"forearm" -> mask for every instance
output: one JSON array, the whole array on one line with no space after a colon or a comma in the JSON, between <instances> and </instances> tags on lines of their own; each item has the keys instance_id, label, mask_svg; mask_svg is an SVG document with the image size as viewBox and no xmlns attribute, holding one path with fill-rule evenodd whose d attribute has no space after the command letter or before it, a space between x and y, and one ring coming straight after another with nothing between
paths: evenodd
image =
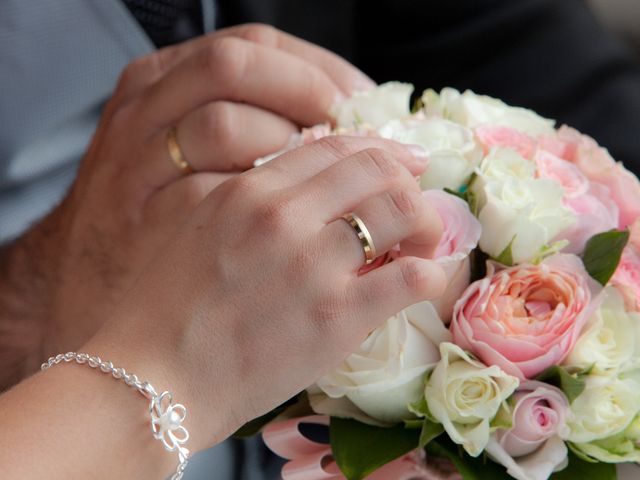
<instances>
[{"instance_id":1,"label":"forearm","mask_svg":"<svg viewBox=\"0 0 640 480\"><path fill-rule=\"evenodd\" d=\"M52 248L59 233L53 226L56 220L50 216L16 240L0 249L0 393L36 370L45 355L45 341L50 324L53 288L56 283L57 262L61 254Z\"/></svg>"},{"instance_id":2,"label":"forearm","mask_svg":"<svg viewBox=\"0 0 640 480\"><path fill-rule=\"evenodd\" d=\"M147 400L131 387L85 365L71 363L58 365L21 383L0 397L0 428L3 434L0 438L0 469L2 478L49 479L87 478L98 479L128 478L147 479L166 478L177 465L178 460L176 452L167 452L151 434Z\"/></svg>"}]
</instances>

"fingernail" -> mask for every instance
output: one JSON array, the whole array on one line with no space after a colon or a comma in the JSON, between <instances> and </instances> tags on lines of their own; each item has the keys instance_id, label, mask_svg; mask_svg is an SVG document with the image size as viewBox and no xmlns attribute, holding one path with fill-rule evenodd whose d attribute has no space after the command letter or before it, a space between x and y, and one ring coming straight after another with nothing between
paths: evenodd
<instances>
[{"instance_id":1,"label":"fingernail","mask_svg":"<svg viewBox=\"0 0 640 480\"><path fill-rule=\"evenodd\" d=\"M419 145L415 144L408 144L403 146L417 159L421 161L422 163L427 164L428 162L428 154L425 148Z\"/></svg>"}]
</instances>

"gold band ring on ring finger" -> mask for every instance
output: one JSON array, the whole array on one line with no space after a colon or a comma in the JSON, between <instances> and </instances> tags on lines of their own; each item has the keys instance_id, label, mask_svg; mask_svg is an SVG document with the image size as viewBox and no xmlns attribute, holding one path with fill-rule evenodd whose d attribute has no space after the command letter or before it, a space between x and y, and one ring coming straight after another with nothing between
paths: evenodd
<instances>
[{"instance_id":1,"label":"gold band ring on ring finger","mask_svg":"<svg viewBox=\"0 0 640 480\"><path fill-rule=\"evenodd\" d=\"M365 266L370 264L376 259L376 251L374 243L370 233L363 221L354 213L350 213L343 216L342 217L355 231L364 251L365 261Z\"/></svg>"},{"instance_id":2,"label":"gold band ring on ring finger","mask_svg":"<svg viewBox=\"0 0 640 480\"><path fill-rule=\"evenodd\" d=\"M183 175L186 175L194 172L194 170L185 158L177 138L177 129L175 126L168 129L166 141L169 154L173 163Z\"/></svg>"}]
</instances>

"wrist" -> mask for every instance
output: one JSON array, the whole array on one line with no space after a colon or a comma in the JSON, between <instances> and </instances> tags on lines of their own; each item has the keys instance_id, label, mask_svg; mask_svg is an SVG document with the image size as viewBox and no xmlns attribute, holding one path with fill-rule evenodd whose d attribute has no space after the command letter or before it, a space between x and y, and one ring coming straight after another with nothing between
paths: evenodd
<instances>
[{"instance_id":1,"label":"wrist","mask_svg":"<svg viewBox=\"0 0 640 480\"><path fill-rule=\"evenodd\" d=\"M175 343L167 339L159 330L156 322L141 322L138 315L135 320L128 321L132 316L122 315L117 320L109 322L80 350L91 355L97 355L134 374L143 382L147 381L152 384L158 393L165 391L171 392L174 402L184 405L188 411L183 425L190 433L190 439L186 447L193 452L208 448L222 441L235 431L243 423L233 421L232 404L229 400L229 383L224 377L224 369L204 365L205 369L216 370L215 378L202 375L202 364L206 359L193 359L188 346L183 353L175 344L186 344L177 337L171 335Z\"/></svg>"}]
</instances>

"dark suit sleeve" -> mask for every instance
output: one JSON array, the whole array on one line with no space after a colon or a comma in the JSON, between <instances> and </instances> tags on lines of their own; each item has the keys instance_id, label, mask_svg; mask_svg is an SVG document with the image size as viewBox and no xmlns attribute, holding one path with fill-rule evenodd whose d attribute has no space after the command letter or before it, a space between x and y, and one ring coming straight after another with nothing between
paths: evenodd
<instances>
[{"instance_id":1,"label":"dark suit sleeve","mask_svg":"<svg viewBox=\"0 0 640 480\"><path fill-rule=\"evenodd\" d=\"M617 158L640 174L640 64L632 52L597 23L584 2L576 0L476 0L460 1L397 0L393 2L359 2L354 15L356 36L353 61L378 81L400 79L414 83L418 92L427 87L452 86L498 97L511 104L529 107L544 115L573 126L593 136Z\"/></svg>"}]
</instances>

